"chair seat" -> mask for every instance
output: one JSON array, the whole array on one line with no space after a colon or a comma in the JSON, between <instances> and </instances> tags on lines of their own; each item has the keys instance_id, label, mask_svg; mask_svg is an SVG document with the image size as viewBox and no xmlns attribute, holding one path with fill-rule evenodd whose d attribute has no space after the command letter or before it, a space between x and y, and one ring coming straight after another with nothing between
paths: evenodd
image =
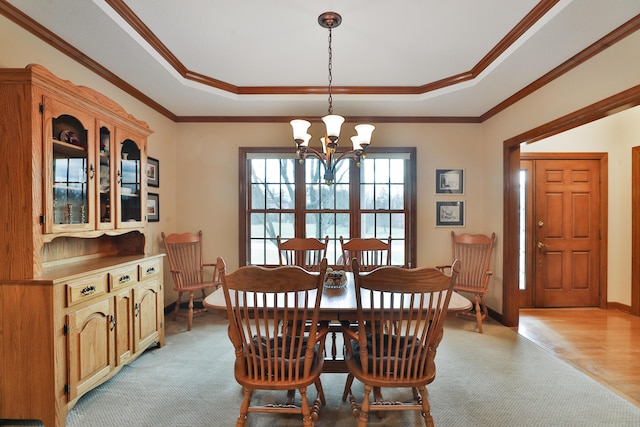
<instances>
[{"instance_id":1,"label":"chair seat","mask_svg":"<svg viewBox=\"0 0 640 427\"><path fill-rule=\"evenodd\" d=\"M415 340L413 336L404 336L398 337L394 335L384 335L384 343L373 351L372 338L371 334L367 332L367 358L369 362L368 367L368 372L372 373L373 359L384 359L383 364L388 367L382 375L393 372L396 361L409 359L413 355L419 354L421 350L419 343L411 343ZM360 364L361 352L361 347L356 341L353 346L353 357L356 362ZM397 354L395 350L397 346L401 350Z\"/></svg>"},{"instance_id":2,"label":"chair seat","mask_svg":"<svg viewBox=\"0 0 640 427\"><path fill-rule=\"evenodd\" d=\"M288 380L288 376L289 368L292 363L298 365L298 374L303 374L306 355L306 349L308 337L305 337L301 340L295 339L292 347L292 337L288 336L284 337L284 345L282 336L275 338L268 339L264 337L253 336L253 344L247 347L251 349L256 349L258 359L266 361L269 360L275 360L277 365L283 369L283 374L281 379ZM317 364L319 344L318 342L314 348L313 363ZM274 354L277 348L279 354ZM258 373L260 370L260 366L258 366ZM284 354L284 359L280 356ZM283 351L283 344L285 347Z\"/></svg>"},{"instance_id":3,"label":"chair seat","mask_svg":"<svg viewBox=\"0 0 640 427\"><path fill-rule=\"evenodd\" d=\"M261 381L254 378L250 378L235 374L236 382L241 386L253 390L284 390L289 391L299 389L302 387L308 387L314 384L321 387L320 377L324 365L322 358L318 359L319 363L313 365L310 372L310 376L306 377L301 377L297 380L291 379L284 381L274 381L270 379L266 379ZM323 392L319 387L318 392L322 397L323 400L324 398Z\"/></svg>"},{"instance_id":4,"label":"chair seat","mask_svg":"<svg viewBox=\"0 0 640 427\"><path fill-rule=\"evenodd\" d=\"M183 286L179 288L174 286L174 291L181 292L187 292L201 290L219 286L221 282L215 281L213 282L201 282L191 283Z\"/></svg>"},{"instance_id":5,"label":"chair seat","mask_svg":"<svg viewBox=\"0 0 640 427\"><path fill-rule=\"evenodd\" d=\"M358 343L354 343L352 356L346 351L345 359L348 369L355 377L364 382L364 380L375 387L392 387L398 385L396 376L394 375L395 363L398 362L398 368L405 367L404 372L398 372L399 376L403 377L402 384L403 387L413 387L420 384L431 383L435 377L435 364L429 364L426 375L417 376L412 382L406 368L408 366L407 361L417 362L416 358L416 354L425 354L423 348L418 344L411 345L410 343L414 340L413 336L403 337L391 336L391 347L388 346L389 342L388 336L385 334L385 345L384 349L378 349L376 357L372 350L371 336L367 333L367 351L368 367L367 372L364 371L361 358L361 349ZM378 359L382 364L385 369L381 372L377 372L372 378L374 359ZM396 343L400 345L400 353L396 355L395 350ZM413 356L411 356L411 350L413 350ZM400 363L404 360L405 364Z\"/></svg>"},{"instance_id":6,"label":"chair seat","mask_svg":"<svg viewBox=\"0 0 640 427\"><path fill-rule=\"evenodd\" d=\"M476 293L488 293L488 290L483 289L478 286L467 285L461 284L456 284L454 288L455 291L467 292Z\"/></svg>"}]
</instances>

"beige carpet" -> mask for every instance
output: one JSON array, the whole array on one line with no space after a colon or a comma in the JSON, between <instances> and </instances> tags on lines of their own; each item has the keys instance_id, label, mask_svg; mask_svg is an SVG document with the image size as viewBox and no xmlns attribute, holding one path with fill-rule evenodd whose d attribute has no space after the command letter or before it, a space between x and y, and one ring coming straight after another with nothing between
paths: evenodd
<instances>
[{"instance_id":1,"label":"beige carpet","mask_svg":"<svg viewBox=\"0 0 640 427\"><path fill-rule=\"evenodd\" d=\"M640 409L580 372L509 329L491 321L484 324L485 334L478 334L472 321L464 319L449 319L436 360L439 375L429 389L432 412L437 426L640 426ZM186 332L186 320L167 321L166 346L159 349L151 349L109 381L85 395L67 417L67 426L234 426L242 396L240 388L233 378L233 356L226 332L226 319L210 313L197 318L191 332ZM321 410L318 426L344 427L356 425L348 403L342 402L341 395L346 375L326 373L322 379L328 402ZM299 417L250 413L247 427L301 426ZM389 413L383 420L371 415L370 426L423 426L420 416L416 413ZM386 395L408 400L410 393L383 389ZM30 426L40 424L31 422L6 422L2 425ZM353 389L357 397L361 397L362 387L357 382ZM261 393L258 397L267 401L273 398L273 394Z\"/></svg>"}]
</instances>

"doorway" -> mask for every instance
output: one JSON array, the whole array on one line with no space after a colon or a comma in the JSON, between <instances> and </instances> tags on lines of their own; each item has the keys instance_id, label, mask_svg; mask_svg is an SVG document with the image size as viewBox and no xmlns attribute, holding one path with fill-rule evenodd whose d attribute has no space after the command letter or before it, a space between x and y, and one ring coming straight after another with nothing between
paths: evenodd
<instances>
[{"instance_id":1,"label":"doorway","mask_svg":"<svg viewBox=\"0 0 640 427\"><path fill-rule=\"evenodd\" d=\"M606 295L606 281L601 280L601 271L607 267L602 264L602 253L606 253L602 238L606 215L606 205L602 200L607 200L606 153L521 153L520 217L519 301L519 307L547 308L552 307L601 307L601 295Z\"/></svg>"},{"instance_id":2,"label":"doorway","mask_svg":"<svg viewBox=\"0 0 640 427\"><path fill-rule=\"evenodd\" d=\"M518 260L519 246L519 234L518 213L519 203L518 178L520 170L520 144L525 143L532 143L597 120L620 111L640 105L640 86L636 86L616 94L503 141L503 210L503 285L501 322L507 326L517 327L519 318ZM640 210L635 208L631 233L633 237L632 260L633 270L631 288L632 292L631 313L640 314L640 242L640 226L636 226L636 219L640 218ZM608 230L602 227L600 259L600 308L607 308L607 252ZM606 193L601 193L601 223L607 224L607 210L608 202ZM640 179L640 152L634 152L634 178ZM640 201L640 185L634 183L634 201ZM601 169L603 176L607 176L607 162L604 158Z\"/></svg>"}]
</instances>

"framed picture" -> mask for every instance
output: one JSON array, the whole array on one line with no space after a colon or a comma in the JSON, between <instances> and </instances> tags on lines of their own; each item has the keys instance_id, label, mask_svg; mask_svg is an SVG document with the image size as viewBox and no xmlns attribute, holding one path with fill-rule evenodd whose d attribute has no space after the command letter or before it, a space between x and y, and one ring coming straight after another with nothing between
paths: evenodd
<instances>
[{"instance_id":1,"label":"framed picture","mask_svg":"<svg viewBox=\"0 0 640 427\"><path fill-rule=\"evenodd\" d=\"M464 201L436 201L436 226L441 227L464 227Z\"/></svg>"},{"instance_id":2,"label":"framed picture","mask_svg":"<svg viewBox=\"0 0 640 427\"><path fill-rule=\"evenodd\" d=\"M436 169L436 194L464 194L464 169Z\"/></svg>"},{"instance_id":3,"label":"framed picture","mask_svg":"<svg viewBox=\"0 0 640 427\"><path fill-rule=\"evenodd\" d=\"M155 193L148 193L147 204L147 216L148 222L159 222L159 194Z\"/></svg>"},{"instance_id":4,"label":"framed picture","mask_svg":"<svg viewBox=\"0 0 640 427\"><path fill-rule=\"evenodd\" d=\"M154 158L148 157L147 162L146 172L147 180L148 185L152 187L159 187L159 161Z\"/></svg>"}]
</instances>

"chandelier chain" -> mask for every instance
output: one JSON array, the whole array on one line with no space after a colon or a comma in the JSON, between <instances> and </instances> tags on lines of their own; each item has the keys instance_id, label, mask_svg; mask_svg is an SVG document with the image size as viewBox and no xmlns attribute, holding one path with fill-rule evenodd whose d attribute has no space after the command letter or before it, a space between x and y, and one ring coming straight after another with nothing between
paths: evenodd
<instances>
[{"instance_id":1,"label":"chandelier chain","mask_svg":"<svg viewBox=\"0 0 640 427\"><path fill-rule=\"evenodd\" d=\"M332 27L333 26L329 25L328 30L329 30L328 41L328 59L329 57L328 64L328 114L333 114L332 97Z\"/></svg>"},{"instance_id":2,"label":"chandelier chain","mask_svg":"<svg viewBox=\"0 0 640 427\"><path fill-rule=\"evenodd\" d=\"M329 31L328 38L328 115L321 118L325 125L324 135L321 139L322 143L322 150L318 150L309 145L312 135L308 132L311 124L308 120L294 119L290 121L293 131L294 142L296 143L296 152L301 164L310 156L317 158L324 167L324 180L327 185L331 185L336 178L336 169L339 162L346 159L353 159L356 166L360 166L361 161L365 159L366 151L371 141L371 134L376 127L369 124L359 124L355 126L357 135L351 137L353 149L338 151L338 141L340 134L340 129L345 120L342 116L333 114L333 86L333 74L332 29L339 26L343 18L336 12L325 12L318 17L318 24Z\"/></svg>"}]
</instances>

